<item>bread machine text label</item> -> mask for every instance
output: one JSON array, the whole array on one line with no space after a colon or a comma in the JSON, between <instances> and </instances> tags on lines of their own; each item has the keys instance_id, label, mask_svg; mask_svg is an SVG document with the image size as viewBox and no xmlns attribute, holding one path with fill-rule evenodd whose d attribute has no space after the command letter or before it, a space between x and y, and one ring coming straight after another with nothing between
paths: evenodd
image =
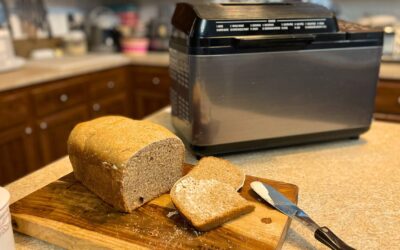
<instances>
[{"instance_id":1,"label":"bread machine text label","mask_svg":"<svg viewBox=\"0 0 400 250\"><path fill-rule=\"evenodd\" d=\"M284 31L282 32L291 31L312 30L323 29L327 29L328 25L326 24L327 19L322 18L320 19L292 19L294 20L286 19L271 19L267 20L247 21L216 21L216 33L235 32L244 32L255 31L253 32L262 31Z\"/></svg>"}]
</instances>

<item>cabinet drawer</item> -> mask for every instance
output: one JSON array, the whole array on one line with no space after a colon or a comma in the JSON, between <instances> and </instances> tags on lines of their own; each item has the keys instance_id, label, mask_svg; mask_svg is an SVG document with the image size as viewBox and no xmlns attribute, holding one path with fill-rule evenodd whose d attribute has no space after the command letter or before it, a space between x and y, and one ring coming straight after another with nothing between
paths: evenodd
<instances>
[{"instance_id":1,"label":"cabinet drawer","mask_svg":"<svg viewBox=\"0 0 400 250\"><path fill-rule=\"evenodd\" d=\"M48 85L44 86L40 86L32 91L33 98L35 105L36 114L39 116L47 115L82 102L86 99L85 83L87 84L87 79L83 77L81 78L74 78L62 81L52 83Z\"/></svg>"},{"instance_id":2,"label":"cabinet drawer","mask_svg":"<svg viewBox=\"0 0 400 250\"><path fill-rule=\"evenodd\" d=\"M381 81L378 85L376 101L376 109L375 107L376 112L385 113L391 113L400 114L400 81L396 82L397 81Z\"/></svg>"},{"instance_id":3,"label":"cabinet drawer","mask_svg":"<svg viewBox=\"0 0 400 250\"><path fill-rule=\"evenodd\" d=\"M126 98L126 94L124 93L119 93L121 94L111 96L109 97L96 100L91 103L91 117L93 118L108 115L126 115L128 114L128 110Z\"/></svg>"},{"instance_id":4,"label":"cabinet drawer","mask_svg":"<svg viewBox=\"0 0 400 250\"><path fill-rule=\"evenodd\" d=\"M20 124L24 122L28 119L29 113L29 101L27 93L23 92L16 93L8 93L0 95L0 129L6 128Z\"/></svg>"},{"instance_id":5,"label":"cabinet drawer","mask_svg":"<svg viewBox=\"0 0 400 250\"><path fill-rule=\"evenodd\" d=\"M91 81L89 90L91 98L97 98L102 97L121 92L125 91L125 75L124 70L120 69L118 70L114 70L102 72L93 77Z\"/></svg>"},{"instance_id":6,"label":"cabinet drawer","mask_svg":"<svg viewBox=\"0 0 400 250\"><path fill-rule=\"evenodd\" d=\"M135 82L135 85L141 88L152 89L169 89L170 85L170 79L168 71L168 68L158 67L135 67L134 73L133 77Z\"/></svg>"}]
</instances>

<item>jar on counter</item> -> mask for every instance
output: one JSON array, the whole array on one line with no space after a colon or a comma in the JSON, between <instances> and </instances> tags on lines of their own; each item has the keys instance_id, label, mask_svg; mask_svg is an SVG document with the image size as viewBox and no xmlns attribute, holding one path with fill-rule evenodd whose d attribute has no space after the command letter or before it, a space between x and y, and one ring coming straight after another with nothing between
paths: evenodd
<instances>
[{"instance_id":1,"label":"jar on counter","mask_svg":"<svg viewBox=\"0 0 400 250\"><path fill-rule=\"evenodd\" d=\"M128 54L146 54L148 50L149 44L149 39L147 38L124 38L122 41L122 49L123 53Z\"/></svg>"},{"instance_id":2,"label":"jar on counter","mask_svg":"<svg viewBox=\"0 0 400 250\"><path fill-rule=\"evenodd\" d=\"M67 55L75 56L79 56L84 55L87 53L87 46L86 37L84 32L80 30L74 30L70 32L64 37L64 45L65 51Z\"/></svg>"}]
</instances>

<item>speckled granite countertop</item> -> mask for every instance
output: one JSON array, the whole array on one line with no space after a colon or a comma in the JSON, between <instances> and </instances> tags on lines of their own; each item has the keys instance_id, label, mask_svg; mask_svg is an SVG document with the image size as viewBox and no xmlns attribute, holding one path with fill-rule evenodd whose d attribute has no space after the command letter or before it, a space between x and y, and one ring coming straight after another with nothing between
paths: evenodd
<instances>
[{"instance_id":1,"label":"speckled granite countertop","mask_svg":"<svg viewBox=\"0 0 400 250\"><path fill-rule=\"evenodd\" d=\"M400 124L373 121L371 130L362 136L360 140L348 140L297 147L237 154L223 157L241 166L247 174L296 184L299 188L299 205L319 223L328 226L348 243L358 249L398 249L400 240ZM5 187L11 192L13 202L70 172L71 168L68 158L64 158ZM297 222L292 222L283 249L326 249L314 239L309 231ZM17 249L56 249L58 248L36 239L16 233L15 237ZM170 121L169 108L150 116L148 119L172 129ZM189 152L186 157L186 162L195 163L196 160Z\"/></svg>"},{"instance_id":2,"label":"speckled granite countertop","mask_svg":"<svg viewBox=\"0 0 400 250\"><path fill-rule=\"evenodd\" d=\"M380 74L380 78L382 79L395 80L399 80L400 82L400 62L383 62L381 63Z\"/></svg>"},{"instance_id":3,"label":"speckled granite countertop","mask_svg":"<svg viewBox=\"0 0 400 250\"><path fill-rule=\"evenodd\" d=\"M169 58L168 53L164 52L157 53L155 52L151 52L144 55L105 54L90 54L78 57L67 57L56 59L49 59L37 61L29 61L21 68L13 71L1 73L0 76L0 91L2 91L24 87L45 82L97 71L128 65L141 65L160 66L167 67L169 64Z\"/></svg>"}]
</instances>

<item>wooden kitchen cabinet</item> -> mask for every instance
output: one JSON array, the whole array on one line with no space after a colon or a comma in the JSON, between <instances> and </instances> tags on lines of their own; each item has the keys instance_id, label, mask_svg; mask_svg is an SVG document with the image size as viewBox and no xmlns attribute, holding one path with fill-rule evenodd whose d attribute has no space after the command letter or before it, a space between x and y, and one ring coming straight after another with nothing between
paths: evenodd
<instances>
[{"instance_id":1,"label":"wooden kitchen cabinet","mask_svg":"<svg viewBox=\"0 0 400 250\"><path fill-rule=\"evenodd\" d=\"M168 105L169 103L169 90L171 83L170 76L169 78L168 68L164 67L154 67L138 66L134 66L131 72L132 84L133 90L131 90L132 94L131 102L131 106L133 107L135 118L140 119Z\"/></svg>"},{"instance_id":2,"label":"wooden kitchen cabinet","mask_svg":"<svg viewBox=\"0 0 400 250\"><path fill-rule=\"evenodd\" d=\"M94 100L91 105L91 117L94 118L107 115L120 115L129 116L127 100L126 94L124 93L119 93L121 94L111 96L111 97L99 99L100 100Z\"/></svg>"},{"instance_id":3,"label":"wooden kitchen cabinet","mask_svg":"<svg viewBox=\"0 0 400 250\"><path fill-rule=\"evenodd\" d=\"M75 78L54 82L50 84L36 88L32 90L32 97L34 101L34 105L36 112L36 116L42 116L50 114L76 105L82 103L86 100L85 85L90 80L85 77L79 78Z\"/></svg>"},{"instance_id":4,"label":"wooden kitchen cabinet","mask_svg":"<svg viewBox=\"0 0 400 250\"><path fill-rule=\"evenodd\" d=\"M374 118L384 120L395 121L400 122L400 80L380 80L377 88L377 92L375 104L375 111Z\"/></svg>"},{"instance_id":5,"label":"wooden kitchen cabinet","mask_svg":"<svg viewBox=\"0 0 400 250\"><path fill-rule=\"evenodd\" d=\"M10 127L24 123L28 120L30 113L30 106L28 98L28 94L25 91L17 92L14 91L9 93L4 93L0 95L0 130L6 129Z\"/></svg>"},{"instance_id":6,"label":"wooden kitchen cabinet","mask_svg":"<svg viewBox=\"0 0 400 250\"><path fill-rule=\"evenodd\" d=\"M124 94L126 91L126 84L127 86L126 78L127 70L126 66L121 68L100 72L94 75L93 76L90 82L89 90L90 98L100 98L105 97L123 92Z\"/></svg>"},{"instance_id":7,"label":"wooden kitchen cabinet","mask_svg":"<svg viewBox=\"0 0 400 250\"><path fill-rule=\"evenodd\" d=\"M70 133L74 126L80 122L88 120L87 106L81 105L62 112L40 119L37 122L38 135L42 158L45 163L48 163L57 159L67 154L67 140Z\"/></svg>"},{"instance_id":8,"label":"wooden kitchen cabinet","mask_svg":"<svg viewBox=\"0 0 400 250\"><path fill-rule=\"evenodd\" d=\"M138 118L142 118L168 105L169 104L169 100L168 93L164 92L159 93L159 92L152 91L147 89L138 89L135 93L134 102L136 110L136 114Z\"/></svg>"},{"instance_id":9,"label":"wooden kitchen cabinet","mask_svg":"<svg viewBox=\"0 0 400 250\"><path fill-rule=\"evenodd\" d=\"M33 126L26 124L19 125L0 132L0 187L31 172L39 168L40 160L39 162Z\"/></svg>"},{"instance_id":10,"label":"wooden kitchen cabinet","mask_svg":"<svg viewBox=\"0 0 400 250\"><path fill-rule=\"evenodd\" d=\"M19 91L12 91L0 94L0 186L23 176L39 167L40 162L36 148L36 134L32 125L30 116L32 111L32 107L29 102L29 97L26 91L21 90Z\"/></svg>"}]
</instances>

